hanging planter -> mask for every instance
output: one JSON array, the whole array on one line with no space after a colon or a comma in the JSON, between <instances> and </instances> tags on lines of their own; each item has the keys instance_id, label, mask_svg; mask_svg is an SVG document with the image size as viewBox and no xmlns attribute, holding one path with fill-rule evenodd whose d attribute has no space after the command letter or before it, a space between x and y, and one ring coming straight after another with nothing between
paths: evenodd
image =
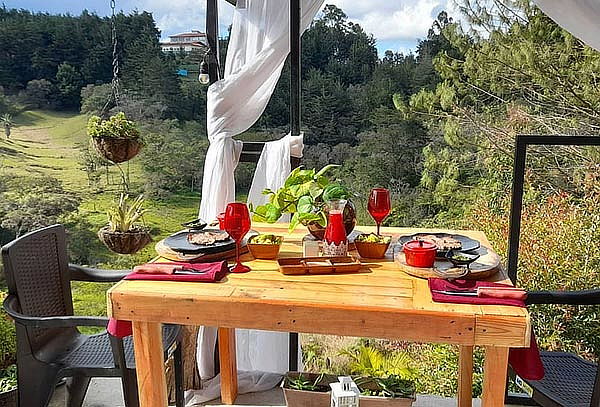
<instances>
[{"instance_id":1,"label":"hanging planter","mask_svg":"<svg viewBox=\"0 0 600 407\"><path fill-rule=\"evenodd\" d=\"M127 120L123 112L120 112L104 121L98 116L93 116L88 120L87 131L95 148L101 156L114 163L120 163L128 161L137 155L141 149L142 145L140 138L140 133L133 121Z\"/></svg>"},{"instance_id":2,"label":"hanging planter","mask_svg":"<svg viewBox=\"0 0 600 407\"><path fill-rule=\"evenodd\" d=\"M108 249L119 254L132 254L137 252L142 249L152 241L148 228L135 224L138 220L147 211L142 208L143 202L142 194L130 203L128 195L121 194L118 204L107 210L109 224L98 231L98 236Z\"/></svg>"}]
</instances>

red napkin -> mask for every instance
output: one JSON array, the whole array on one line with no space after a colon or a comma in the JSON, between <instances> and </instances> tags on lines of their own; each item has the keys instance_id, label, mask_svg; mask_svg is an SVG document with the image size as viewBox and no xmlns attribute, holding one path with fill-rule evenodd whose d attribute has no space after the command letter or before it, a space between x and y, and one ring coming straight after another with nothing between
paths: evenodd
<instances>
[{"instance_id":1,"label":"red napkin","mask_svg":"<svg viewBox=\"0 0 600 407\"><path fill-rule=\"evenodd\" d=\"M132 273L128 274L124 279L129 280L175 281L186 282L215 282L221 280L229 271L226 260L221 262L207 263L185 263L181 262L167 263L148 263L134 268ZM107 331L112 335L119 338L123 338L132 334L132 326L130 321L123 321L110 318L107 328ZM183 271L188 274L176 274Z\"/></svg>"},{"instance_id":2,"label":"red napkin","mask_svg":"<svg viewBox=\"0 0 600 407\"><path fill-rule=\"evenodd\" d=\"M509 363L515 372L522 378L529 380L539 380L543 378L545 373L533 331L529 348L511 348L509 352ZM433 301L437 302L488 305L506 305L522 307L526 306L524 301L520 300L505 298L486 298L466 296L445 295L431 291ZM475 290L479 287L505 287L508 285L498 283L482 281L468 280L458 280L450 281L431 277L428 281L430 290L469 291Z\"/></svg>"}]
</instances>

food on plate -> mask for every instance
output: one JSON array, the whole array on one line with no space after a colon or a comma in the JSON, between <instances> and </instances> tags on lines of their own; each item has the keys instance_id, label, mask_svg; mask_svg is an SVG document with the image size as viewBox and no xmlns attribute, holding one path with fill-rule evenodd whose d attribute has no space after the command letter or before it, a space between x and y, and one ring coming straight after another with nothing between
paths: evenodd
<instances>
[{"instance_id":1,"label":"food on plate","mask_svg":"<svg viewBox=\"0 0 600 407\"><path fill-rule=\"evenodd\" d=\"M431 243L436 245L438 251L446 251L454 249L459 249L463 246L460 241L450 236L428 235L417 235L416 239Z\"/></svg>"},{"instance_id":2,"label":"food on plate","mask_svg":"<svg viewBox=\"0 0 600 407\"><path fill-rule=\"evenodd\" d=\"M218 242L224 241L229 239L228 233L224 231L203 231L199 232L193 232L188 234L187 239L189 243L199 245L212 245Z\"/></svg>"},{"instance_id":3,"label":"food on plate","mask_svg":"<svg viewBox=\"0 0 600 407\"><path fill-rule=\"evenodd\" d=\"M282 237L280 236L275 235L271 234L260 234L254 236L250 238L249 243L254 244L274 245L278 245L282 243Z\"/></svg>"},{"instance_id":4,"label":"food on plate","mask_svg":"<svg viewBox=\"0 0 600 407\"><path fill-rule=\"evenodd\" d=\"M374 233L371 233L367 234L363 234L359 235L355 238L355 242L375 243L388 244L391 242L391 236L388 236L378 235Z\"/></svg>"}]
</instances>

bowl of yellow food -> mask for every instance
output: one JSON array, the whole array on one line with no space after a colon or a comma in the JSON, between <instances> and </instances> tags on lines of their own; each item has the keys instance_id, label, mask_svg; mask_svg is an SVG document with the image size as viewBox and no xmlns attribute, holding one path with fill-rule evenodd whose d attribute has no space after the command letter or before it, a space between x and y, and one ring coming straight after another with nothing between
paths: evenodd
<instances>
[{"instance_id":1,"label":"bowl of yellow food","mask_svg":"<svg viewBox=\"0 0 600 407\"><path fill-rule=\"evenodd\" d=\"M270 234L260 234L251 237L248 242L248 247L252 255L257 259L275 259L279 253L283 239L283 237L281 236Z\"/></svg>"},{"instance_id":2,"label":"bowl of yellow food","mask_svg":"<svg viewBox=\"0 0 600 407\"><path fill-rule=\"evenodd\" d=\"M355 246L360 256L364 258L375 258L373 259L385 258L385 256L392 239L391 236L378 235L374 233L370 233L368 234L362 234L357 236L354 241Z\"/></svg>"}]
</instances>

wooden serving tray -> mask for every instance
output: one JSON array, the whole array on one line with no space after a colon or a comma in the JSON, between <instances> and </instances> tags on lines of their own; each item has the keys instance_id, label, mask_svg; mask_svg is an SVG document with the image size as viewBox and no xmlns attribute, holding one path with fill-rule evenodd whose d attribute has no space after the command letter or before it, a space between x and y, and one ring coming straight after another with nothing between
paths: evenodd
<instances>
[{"instance_id":1,"label":"wooden serving tray","mask_svg":"<svg viewBox=\"0 0 600 407\"><path fill-rule=\"evenodd\" d=\"M430 268L424 268L414 267L407 264L403 252L400 252L395 255L395 261L402 271L413 276L421 278L428 278L432 277L441 278L451 278L455 273L455 269L451 262L445 259L436 259L434 267ZM470 273L460 278L472 280L480 280L488 278L497 273L500 269L500 256L490 249L482 246L475 251L482 256L470 265Z\"/></svg>"},{"instance_id":2,"label":"wooden serving tray","mask_svg":"<svg viewBox=\"0 0 600 407\"><path fill-rule=\"evenodd\" d=\"M347 256L325 257L319 256L315 257L283 258L278 260L279 269L282 274L287 275L318 274L351 273L359 271L362 265L359 260L352 256Z\"/></svg>"}]
</instances>

